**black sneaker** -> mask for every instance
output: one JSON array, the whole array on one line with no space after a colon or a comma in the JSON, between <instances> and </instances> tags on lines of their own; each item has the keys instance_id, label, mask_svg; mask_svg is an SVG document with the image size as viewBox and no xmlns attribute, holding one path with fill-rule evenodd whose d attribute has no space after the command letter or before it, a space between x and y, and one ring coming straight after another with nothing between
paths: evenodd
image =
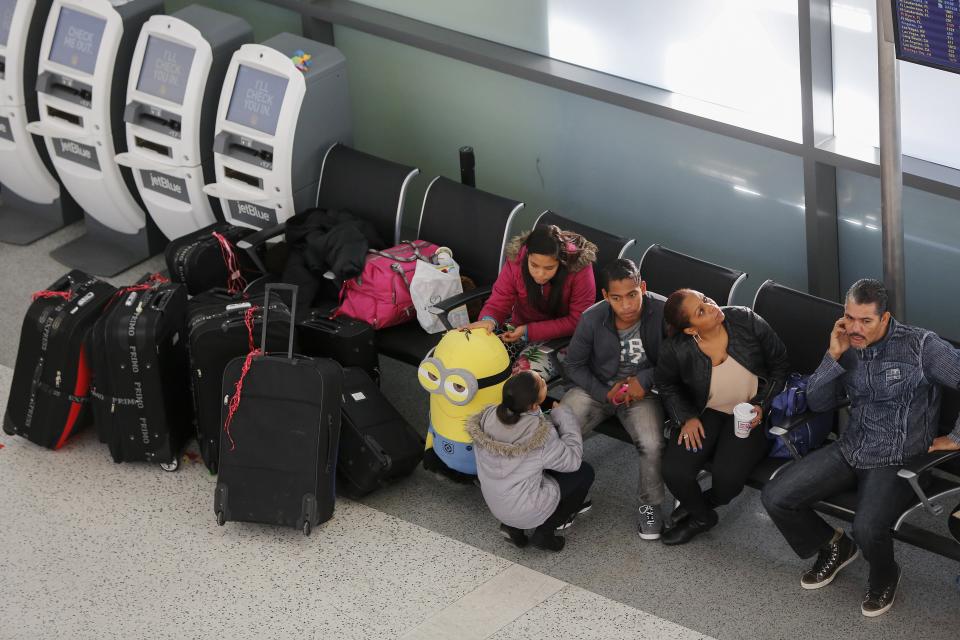
<instances>
[{"instance_id":1,"label":"black sneaker","mask_svg":"<svg viewBox=\"0 0 960 640\"><path fill-rule=\"evenodd\" d=\"M855 542L844 533L839 539L822 547L814 564L801 578L801 586L805 589L817 589L826 586L832 582L839 571L852 562L859 556L859 550Z\"/></svg>"},{"instance_id":2,"label":"black sneaker","mask_svg":"<svg viewBox=\"0 0 960 640\"><path fill-rule=\"evenodd\" d=\"M509 526L501 523L500 528L501 533L517 547L522 548L526 547L528 543L528 539L524 530Z\"/></svg>"},{"instance_id":3,"label":"black sneaker","mask_svg":"<svg viewBox=\"0 0 960 640\"><path fill-rule=\"evenodd\" d=\"M546 533L539 531L535 531L530 540L534 547L555 552L561 551L565 545L565 538L551 533Z\"/></svg>"},{"instance_id":4,"label":"black sneaker","mask_svg":"<svg viewBox=\"0 0 960 640\"><path fill-rule=\"evenodd\" d=\"M592 510L592 502L589 498L584 501L579 509L575 512L571 514L563 524L559 525L556 529L557 532L562 532L571 527L575 519L579 516L587 513Z\"/></svg>"},{"instance_id":5,"label":"black sneaker","mask_svg":"<svg viewBox=\"0 0 960 640\"><path fill-rule=\"evenodd\" d=\"M889 583L876 588L869 586L861 606L861 611L864 616L871 617L875 617L881 615L890 609L894 602L901 575L901 570L897 565L896 577Z\"/></svg>"},{"instance_id":6,"label":"black sneaker","mask_svg":"<svg viewBox=\"0 0 960 640\"><path fill-rule=\"evenodd\" d=\"M672 546L673 545L685 544L698 535L707 531L715 526L718 522L718 518L715 512L711 510L704 514L702 517L690 515L679 523L664 531L660 539L663 544Z\"/></svg>"}]
</instances>

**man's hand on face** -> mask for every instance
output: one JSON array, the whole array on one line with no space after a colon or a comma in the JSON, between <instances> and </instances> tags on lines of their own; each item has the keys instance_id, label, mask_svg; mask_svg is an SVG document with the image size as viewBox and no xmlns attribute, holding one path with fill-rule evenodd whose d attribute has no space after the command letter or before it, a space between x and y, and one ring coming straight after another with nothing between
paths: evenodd
<instances>
[{"instance_id":1,"label":"man's hand on face","mask_svg":"<svg viewBox=\"0 0 960 640\"><path fill-rule=\"evenodd\" d=\"M939 451L953 451L960 450L960 445L947 436L942 436L935 438L932 444L928 449L928 453Z\"/></svg>"},{"instance_id":2,"label":"man's hand on face","mask_svg":"<svg viewBox=\"0 0 960 640\"><path fill-rule=\"evenodd\" d=\"M850 346L850 342L845 325L845 319L841 318L835 324L830 336L830 342L828 351L831 358L835 360L839 360L843 353L847 351Z\"/></svg>"}]
</instances>

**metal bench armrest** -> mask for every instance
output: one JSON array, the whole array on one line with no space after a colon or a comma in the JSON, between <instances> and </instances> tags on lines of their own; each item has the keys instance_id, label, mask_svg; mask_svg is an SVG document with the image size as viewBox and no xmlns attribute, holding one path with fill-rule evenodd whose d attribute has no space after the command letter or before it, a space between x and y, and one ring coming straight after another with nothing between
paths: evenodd
<instances>
[{"instance_id":1,"label":"metal bench armrest","mask_svg":"<svg viewBox=\"0 0 960 640\"><path fill-rule=\"evenodd\" d=\"M898 476L906 480L922 503L926 511L935 516L940 516L943 512L942 505L932 503L920 485L920 479L921 475L952 459L960 458L960 451L937 451L930 453L925 453L907 460L898 472Z\"/></svg>"},{"instance_id":2,"label":"metal bench armrest","mask_svg":"<svg viewBox=\"0 0 960 640\"><path fill-rule=\"evenodd\" d=\"M455 309L474 300L483 298L489 295L492 290L492 286L478 287L441 301L428 308L428 311L438 316L446 329L450 330L454 328L449 321L449 313Z\"/></svg>"}]
</instances>

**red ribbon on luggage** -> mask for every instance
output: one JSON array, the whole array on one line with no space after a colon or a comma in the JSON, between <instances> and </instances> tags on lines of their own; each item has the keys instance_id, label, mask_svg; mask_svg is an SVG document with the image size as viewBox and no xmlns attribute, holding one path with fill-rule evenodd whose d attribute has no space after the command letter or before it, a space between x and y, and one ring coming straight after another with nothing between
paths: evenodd
<instances>
[{"instance_id":1,"label":"red ribbon on luggage","mask_svg":"<svg viewBox=\"0 0 960 640\"><path fill-rule=\"evenodd\" d=\"M235 385L234 393L229 402L228 409L228 415L224 423L224 430L230 442L230 451L235 450L236 446L230 431L230 426L235 413L238 409L241 397L244 380L251 366L253 357L263 354L263 350L255 347L254 340L254 313L260 307L253 305L245 311L244 321L248 332L249 351L242 367L241 374Z\"/></svg>"},{"instance_id":2,"label":"red ribbon on luggage","mask_svg":"<svg viewBox=\"0 0 960 640\"><path fill-rule=\"evenodd\" d=\"M118 298L124 294L137 291L143 291L151 289L159 285L169 283L170 279L158 273L154 273L149 275L145 281L141 283L118 288L118 289L114 294L114 298Z\"/></svg>"},{"instance_id":3,"label":"red ribbon on luggage","mask_svg":"<svg viewBox=\"0 0 960 640\"><path fill-rule=\"evenodd\" d=\"M70 291L57 291L43 290L32 293L32 301L43 298L55 298L59 297L68 300L73 293Z\"/></svg>"},{"instance_id":4,"label":"red ribbon on luggage","mask_svg":"<svg viewBox=\"0 0 960 640\"><path fill-rule=\"evenodd\" d=\"M246 288L247 283L242 275L238 259L234 251L232 243L219 233L215 231L211 235L218 241L223 259L228 271L227 291L231 294L241 293Z\"/></svg>"}]
</instances>

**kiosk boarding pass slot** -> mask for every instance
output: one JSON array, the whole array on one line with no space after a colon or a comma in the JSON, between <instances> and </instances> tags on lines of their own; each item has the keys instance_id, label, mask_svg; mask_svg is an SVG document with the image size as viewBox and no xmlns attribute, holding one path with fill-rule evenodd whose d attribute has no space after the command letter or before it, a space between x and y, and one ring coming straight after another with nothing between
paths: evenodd
<instances>
[{"instance_id":1,"label":"kiosk boarding pass slot","mask_svg":"<svg viewBox=\"0 0 960 640\"><path fill-rule=\"evenodd\" d=\"M134 51L129 76L124 116L128 151L117 156L116 162L133 170L137 187L151 217L169 239L176 238L216 222L220 208L214 206L202 187L214 175L212 152L216 105L229 61L238 47L253 40L252 28L243 19L193 4L169 16L154 16L144 25Z\"/></svg>"},{"instance_id":2,"label":"kiosk boarding pass slot","mask_svg":"<svg viewBox=\"0 0 960 640\"><path fill-rule=\"evenodd\" d=\"M0 0L0 177L2 206L0 210L0 242L28 244L80 218L83 214L58 180L45 143L31 134L27 128L28 123L39 118L36 87L37 68L44 28L52 0Z\"/></svg>"},{"instance_id":3,"label":"kiosk boarding pass slot","mask_svg":"<svg viewBox=\"0 0 960 640\"><path fill-rule=\"evenodd\" d=\"M234 54L221 92L214 145L216 181L204 187L207 194L220 199L226 218L234 224L260 229L279 224L303 209L313 206L323 153L333 142L350 140L351 130L344 58L336 48L284 32L258 45L246 45Z\"/></svg>"}]
</instances>

